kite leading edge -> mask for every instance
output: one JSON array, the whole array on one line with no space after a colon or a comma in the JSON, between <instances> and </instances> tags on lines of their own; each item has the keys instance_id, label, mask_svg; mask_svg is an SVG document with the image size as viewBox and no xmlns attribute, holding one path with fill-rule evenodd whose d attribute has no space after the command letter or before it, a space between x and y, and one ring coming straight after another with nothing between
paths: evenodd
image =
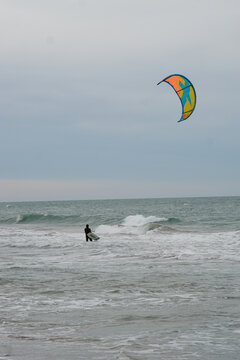
<instances>
[{"instance_id":1,"label":"kite leading edge","mask_svg":"<svg viewBox=\"0 0 240 360\"><path fill-rule=\"evenodd\" d=\"M178 123L179 122L186 120L193 112L195 108L196 104L196 93L193 85L185 76L177 74L175 74L167 77L161 81L156 85L158 85L163 82L167 82L168 83L172 86L179 98L181 102L182 106L182 115L179 121L178 119Z\"/></svg>"}]
</instances>

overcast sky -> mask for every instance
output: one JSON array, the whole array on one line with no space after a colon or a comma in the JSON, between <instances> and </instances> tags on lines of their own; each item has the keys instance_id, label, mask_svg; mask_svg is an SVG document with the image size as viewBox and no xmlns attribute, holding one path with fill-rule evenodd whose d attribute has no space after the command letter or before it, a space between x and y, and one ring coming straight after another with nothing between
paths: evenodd
<instances>
[{"instance_id":1,"label":"overcast sky","mask_svg":"<svg viewBox=\"0 0 240 360\"><path fill-rule=\"evenodd\" d=\"M239 86L240 48L239 44L240 22L240 0L40 0L0 0L0 201L157 197L191 196L240 195L240 107ZM167 84L156 85L162 78L175 73L183 74L191 80L195 87L197 95L197 106L191 117L182 123L177 123L181 115L181 104L172 88Z\"/></svg>"}]
</instances>

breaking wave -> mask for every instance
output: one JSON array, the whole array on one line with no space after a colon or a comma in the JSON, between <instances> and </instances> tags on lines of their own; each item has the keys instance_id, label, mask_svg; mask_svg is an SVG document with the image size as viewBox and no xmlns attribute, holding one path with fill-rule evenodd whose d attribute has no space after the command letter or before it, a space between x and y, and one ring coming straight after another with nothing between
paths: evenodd
<instances>
[{"instance_id":1,"label":"breaking wave","mask_svg":"<svg viewBox=\"0 0 240 360\"><path fill-rule=\"evenodd\" d=\"M101 225L97 227L96 231L100 234L144 234L150 231L156 230L167 231L171 231L175 230L170 226L176 224L180 222L180 219L174 218L157 217L155 216L144 217L143 215L138 214L136 215L131 215L126 217L120 224L112 225Z\"/></svg>"}]
</instances>

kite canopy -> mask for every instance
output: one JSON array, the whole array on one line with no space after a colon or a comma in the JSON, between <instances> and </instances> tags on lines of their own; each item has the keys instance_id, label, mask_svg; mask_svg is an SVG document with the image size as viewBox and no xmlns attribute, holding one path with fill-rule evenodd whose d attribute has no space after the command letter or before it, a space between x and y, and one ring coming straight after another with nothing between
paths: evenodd
<instances>
[{"instance_id":1,"label":"kite canopy","mask_svg":"<svg viewBox=\"0 0 240 360\"><path fill-rule=\"evenodd\" d=\"M166 82L170 84L173 88L177 94L181 102L182 106L182 115L179 121L178 119L178 123L179 122L186 120L193 112L195 108L196 102L196 95L194 87L192 84L185 76L177 74L175 74L167 77L161 81L156 85L158 85L163 82Z\"/></svg>"}]
</instances>

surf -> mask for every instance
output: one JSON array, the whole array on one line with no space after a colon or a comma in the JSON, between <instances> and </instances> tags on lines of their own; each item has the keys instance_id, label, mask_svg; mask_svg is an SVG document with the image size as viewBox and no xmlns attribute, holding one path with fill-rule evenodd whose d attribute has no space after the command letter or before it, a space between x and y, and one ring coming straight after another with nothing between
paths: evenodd
<instances>
[{"instance_id":1,"label":"surf","mask_svg":"<svg viewBox=\"0 0 240 360\"><path fill-rule=\"evenodd\" d=\"M110 235L124 234L135 235L139 235L149 233L147 232L155 230L164 231L162 230L174 231L174 228L167 225L173 224L177 224L181 222L180 219L175 218L171 218L152 216L145 216L141 214L137 214L135 215L130 215L124 218L120 223L111 225L99 225L96 229L97 233L101 234Z\"/></svg>"}]
</instances>

